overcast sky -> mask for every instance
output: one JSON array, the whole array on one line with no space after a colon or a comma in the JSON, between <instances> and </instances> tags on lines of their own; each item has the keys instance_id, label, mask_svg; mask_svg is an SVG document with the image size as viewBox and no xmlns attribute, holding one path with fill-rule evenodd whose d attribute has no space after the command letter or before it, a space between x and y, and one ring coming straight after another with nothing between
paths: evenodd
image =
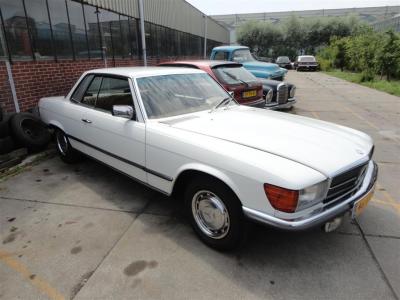
<instances>
[{"instance_id":1,"label":"overcast sky","mask_svg":"<svg viewBox=\"0 0 400 300\"><path fill-rule=\"evenodd\" d=\"M217 0L186 0L207 15L224 14L246 13L259 12L272 12L281 11L304 10L320 9L341 8L366 7L379 6L396 5L400 6L400 0L303 0L299 1L293 0Z\"/></svg>"}]
</instances>

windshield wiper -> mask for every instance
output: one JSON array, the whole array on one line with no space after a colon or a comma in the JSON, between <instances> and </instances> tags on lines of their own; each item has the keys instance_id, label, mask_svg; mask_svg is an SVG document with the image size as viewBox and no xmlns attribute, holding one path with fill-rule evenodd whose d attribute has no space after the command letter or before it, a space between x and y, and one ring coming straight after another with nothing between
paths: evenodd
<instances>
[{"instance_id":1,"label":"windshield wiper","mask_svg":"<svg viewBox=\"0 0 400 300\"><path fill-rule=\"evenodd\" d=\"M224 70L222 72L227 75L231 78L246 85L248 88L249 84L248 83L238 78L232 74Z\"/></svg>"},{"instance_id":2,"label":"windshield wiper","mask_svg":"<svg viewBox=\"0 0 400 300\"><path fill-rule=\"evenodd\" d=\"M211 113L221 106L227 101L228 101L227 104L228 105L229 105L233 98L231 97L226 97L224 98L216 105L210 110L210 114Z\"/></svg>"}]
</instances>

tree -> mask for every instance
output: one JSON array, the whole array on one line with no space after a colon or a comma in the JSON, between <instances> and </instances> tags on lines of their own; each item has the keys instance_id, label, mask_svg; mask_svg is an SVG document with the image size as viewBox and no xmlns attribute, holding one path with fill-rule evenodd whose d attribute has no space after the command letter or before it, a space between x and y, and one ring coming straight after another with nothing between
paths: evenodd
<instances>
[{"instance_id":1,"label":"tree","mask_svg":"<svg viewBox=\"0 0 400 300\"><path fill-rule=\"evenodd\" d=\"M385 74L387 79L390 82L390 77L396 73L400 67L400 49L399 45L400 45L400 37L391 30L382 35L381 39L382 41L381 46L378 50L376 54L376 60L377 68L380 72L381 80Z\"/></svg>"}]
</instances>

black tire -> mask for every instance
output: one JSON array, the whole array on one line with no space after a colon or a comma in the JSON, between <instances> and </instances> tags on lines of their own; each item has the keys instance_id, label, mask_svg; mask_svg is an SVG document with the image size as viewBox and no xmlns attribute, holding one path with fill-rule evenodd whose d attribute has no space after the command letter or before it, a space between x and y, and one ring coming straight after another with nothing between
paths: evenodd
<instances>
[{"instance_id":1,"label":"black tire","mask_svg":"<svg viewBox=\"0 0 400 300\"><path fill-rule=\"evenodd\" d=\"M245 221L240 201L230 188L220 181L216 179L205 176L200 176L193 179L188 185L185 191L184 196L186 210L190 218L193 229L202 241L207 245L213 248L221 251L232 250L240 246L246 237L247 227L247 222ZM196 209L193 207L199 207L197 199L203 199L199 201L208 200L206 195L204 199L200 196L205 192L209 192L210 197L217 196L218 200L223 202L224 210L228 216L228 228L224 227L224 228L216 230L216 234L220 236L211 237L212 232L206 233L200 224L204 224L208 222L204 218L200 218L203 222L199 220L199 214L195 213ZM212 212L208 211L205 215L214 220L217 204ZM214 218L210 217L211 214Z\"/></svg>"},{"instance_id":2,"label":"black tire","mask_svg":"<svg viewBox=\"0 0 400 300\"><path fill-rule=\"evenodd\" d=\"M0 154L5 154L10 152L15 149L15 144L11 137L9 135L8 137L0 138Z\"/></svg>"},{"instance_id":3,"label":"black tire","mask_svg":"<svg viewBox=\"0 0 400 300\"><path fill-rule=\"evenodd\" d=\"M10 123L12 134L15 140L19 145L27 148L31 152L37 152L42 150L46 148L49 143L51 139L51 135L46 126L41 120L29 113L18 113L11 118Z\"/></svg>"},{"instance_id":4,"label":"black tire","mask_svg":"<svg viewBox=\"0 0 400 300\"><path fill-rule=\"evenodd\" d=\"M82 158L82 157L81 153L74 149L71 145L67 136L62 130L56 128L55 132L55 136L56 148L61 160L68 164L71 164L79 162Z\"/></svg>"},{"instance_id":5,"label":"black tire","mask_svg":"<svg viewBox=\"0 0 400 300\"><path fill-rule=\"evenodd\" d=\"M7 115L5 114L0 122L0 138L4 138L10 135L11 132L10 127L10 122L11 115Z\"/></svg>"}]
</instances>

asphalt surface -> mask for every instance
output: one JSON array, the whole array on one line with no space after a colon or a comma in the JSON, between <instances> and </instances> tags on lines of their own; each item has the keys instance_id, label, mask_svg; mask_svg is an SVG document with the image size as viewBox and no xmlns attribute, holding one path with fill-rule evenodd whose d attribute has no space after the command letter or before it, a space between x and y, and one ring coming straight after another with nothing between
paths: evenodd
<instances>
[{"instance_id":1,"label":"asphalt surface","mask_svg":"<svg viewBox=\"0 0 400 300\"><path fill-rule=\"evenodd\" d=\"M102 165L89 160L73 166L63 164L58 158L49 159L5 181L0 184L0 299L145 299L394 299L400 298L400 98L347 82L320 73L290 72L287 80L297 85L298 103L292 113L342 124L365 131L373 137L376 143L375 158L381 170L375 196L364 213L353 224L349 220L336 232L327 234L318 229L300 233L288 233L255 225L245 246L232 253L220 253L208 248L198 240L183 216L178 202L142 186Z\"/></svg>"}]
</instances>

